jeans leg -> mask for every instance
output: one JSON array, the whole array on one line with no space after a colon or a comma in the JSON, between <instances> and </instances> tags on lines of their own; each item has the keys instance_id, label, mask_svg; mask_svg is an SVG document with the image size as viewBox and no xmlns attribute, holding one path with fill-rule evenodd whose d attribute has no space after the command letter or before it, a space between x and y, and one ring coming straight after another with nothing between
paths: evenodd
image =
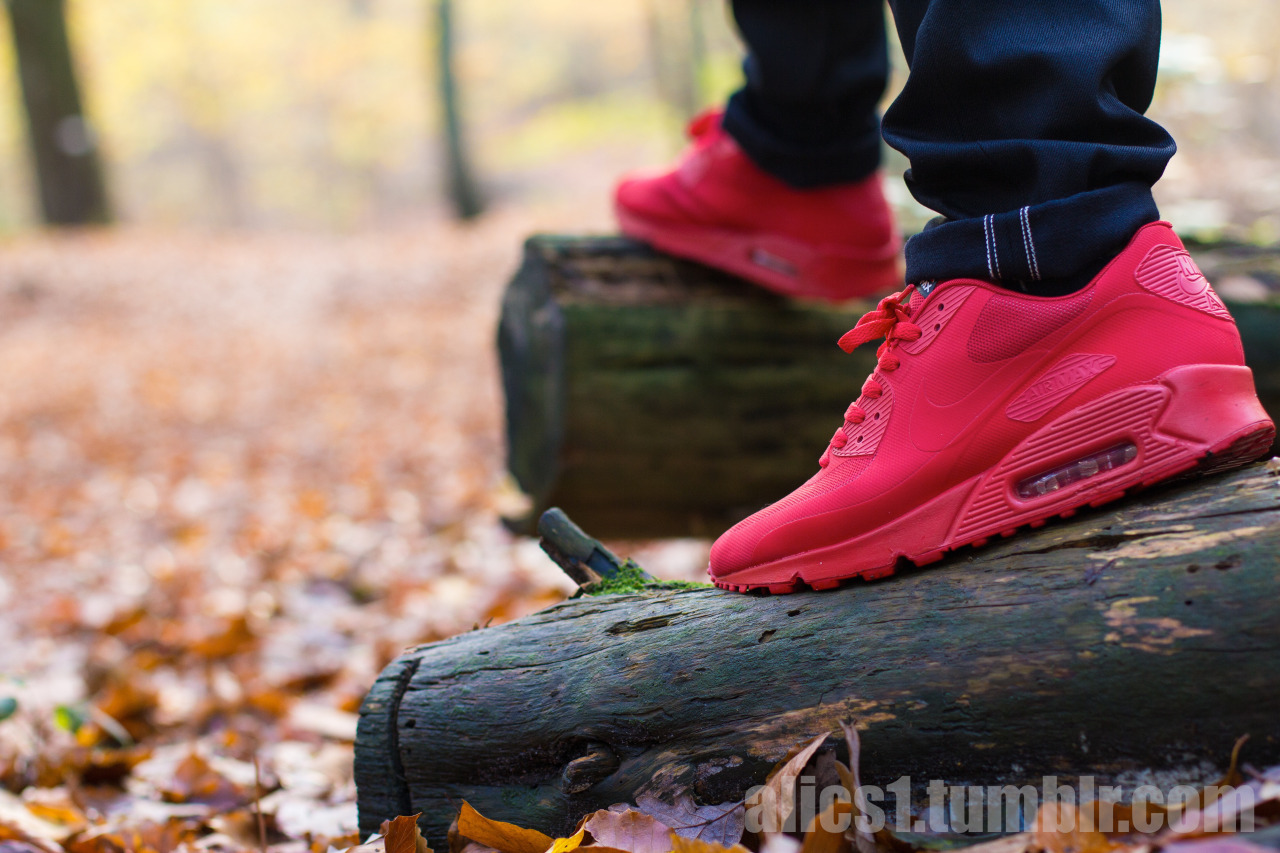
<instances>
[{"instance_id":1,"label":"jeans leg","mask_svg":"<svg viewBox=\"0 0 1280 853\"><path fill-rule=\"evenodd\" d=\"M911 73L904 90L884 116L885 141L909 157L908 186L917 200L946 217L907 243L907 281L976 277L1035 292L1081 286L1145 224L1159 218L1150 190L1176 149L1170 134L1143 115L1154 93L1161 26L1159 0L985 0L980 5L956 0L890 0Z\"/></svg>"},{"instance_id":2,"label":"jeans leg","mask_svg":"<svg viewBox=\"0 0 1280 853\"><path fill-rule=\"evenodd\" d=\"M872 173L879 165L881 143L876 109L887 82L888 66L883 0L732 0L733 14L750 53L744 63L746 85L729 99L723 121L724 128L760 168L796 187L814 187L858 180Z\"/></svg>"}]
</instances>

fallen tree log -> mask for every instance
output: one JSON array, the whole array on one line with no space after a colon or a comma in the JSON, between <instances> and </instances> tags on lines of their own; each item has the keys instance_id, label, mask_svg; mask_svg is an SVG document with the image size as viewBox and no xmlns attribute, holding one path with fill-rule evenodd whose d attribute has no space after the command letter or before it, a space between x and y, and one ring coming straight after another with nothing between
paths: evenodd
<instances>
[{"instance_id":1,"label":"fallen tree log","mask_svg":"<svg viewBox=\"0 0 1280 853\"><path fill-rule=\"evenodd\" d=\"M537 237L527 241L524 261L505 295L499 337L507 409L508 465L517 482L532 499L531 513L514 524L527 533L544 509L556 505L600 537L712 536L803 483L816 469L816 459L874 364L873 346L845 356L834 343L871 305L863 302L839 308L788 301L706 267L665 256L626 238ZM1196 248L1196 256L1212 279L1234 285L1223 290L1245 340L1248 362L1254 367L1263 404L1276 417L1280 413L1280 299L1268 286L1280 282L1278 254L1248 247Z\"/></svg>"},{"instance_id":2,"label":"fallen tree log","mask_svg":"<svg viewBox=\"0 0 1280 853\"><path fill-rule=\"evenodd\" d=\"M514 622L410 650L387 667L361 708L355 767L362 832L371 832L388 816L421 812L424 833L438 843L464 798L486 815L556 834L587 812L648 793L669 803L685 793L704 805L735 801L797 742L854 717L863 730L863 779L881 786L905 774L919 787L932 778L954 783L1021 784L1047 775L1097 774L1103 782L1125 771L1223 761L1240 734L1252 735L1246 758L1258 764L1280 761L1280 478L1259 466L1150 491L1141 497L978 550L963 551L928 569L829 592L759 598L710 589L577 598Z\"/></svg>"}]
</instances>

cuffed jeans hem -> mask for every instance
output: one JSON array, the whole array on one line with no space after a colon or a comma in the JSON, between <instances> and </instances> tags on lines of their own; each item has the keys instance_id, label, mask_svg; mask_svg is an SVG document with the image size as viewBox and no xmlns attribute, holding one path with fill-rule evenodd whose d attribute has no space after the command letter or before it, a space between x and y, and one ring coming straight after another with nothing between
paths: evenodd
<instances>
[{"instance_id":1,"label":"cuffed jeans hem","mask_svg":"<svg viewBox=\"0 0 1280 853\"><path fill-rule=\"evenodd\" d=\"M1121 252L1139 228L1160 218L1149 184L1131 182L996 214L941 222L910 238L905 247L906 281L917 282L972 278L1010 285L1021 281L1033 292L1036 282L1067 279Z\"/></svg>"},{"instance_id":2,"label":"cuffed jeans hem","mask_svg":"<svg viewBox=\"0 0 1280 853\"><path fill-rule=\"evenodd\" d=\"M764 171L797 189L810 189L859 181L869 176L879 168L881 156L881 140L877 123L855 140L843 140L801 150L794 141L781 139L750 117L741 91L730 98L722 119L722 127L737 143L750 160Z\"/></svg>"}]
</instances>

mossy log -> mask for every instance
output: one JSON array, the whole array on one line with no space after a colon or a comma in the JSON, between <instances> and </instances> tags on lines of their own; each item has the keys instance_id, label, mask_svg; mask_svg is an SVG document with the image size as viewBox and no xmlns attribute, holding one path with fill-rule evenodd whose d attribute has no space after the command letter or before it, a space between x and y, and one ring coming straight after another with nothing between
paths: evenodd
<instances>
[{"instance_id":1,"label":"mossy log","mask_svg":"<svg viewBox=\"0 0 1280 853\"><path fill-rule=\"evenodd\" d=\"M531 513L514 524L527 533L543 509L558 505L594 535L607 538L714 535L807 480L842 413L874 366L874 347L864 347L849 357L834 344L871 305L862 302L836 308L781 299L723 273L654 252L643 244L622 238L537 236L526 242L524 261L505 295L499 337L506 402L509 471L532 500ZM1280 299L1267 296L1268 286L1280 282L1277 254L1243 247L1196 250L1210 278L1224 276L1256 283L1250 305L1231 300L1267 411L1280 416Z\"/></svg>"},{"instance_id":2,"label":"mossy log","mask_svg":"<svg viewBox=\"0 0 1280 853\"><path fill-rule=\"evenodd\" d=\"M424 833L439 843L463 799L489 816L554 833L566 831L582 814L647 793L670 803L686 792L703 805L739 799L794 744L854 717L862 728L864 780L881 786L905 774L916 783L1022 784L1049 775L1097 774L1103 782L1125 771L1222 762L1240 734L1252 735L1245 758L1260 766L1280 761L1280 480L1261 464L1239 471L1175 484L982 549L959 552L933 567L833 591L761 598L709 589L576 598L523 619L410 650L387 667L361 708L355 767L361 828L370 833L387 817L422 812Z\"/></svg>"}]
</instances>

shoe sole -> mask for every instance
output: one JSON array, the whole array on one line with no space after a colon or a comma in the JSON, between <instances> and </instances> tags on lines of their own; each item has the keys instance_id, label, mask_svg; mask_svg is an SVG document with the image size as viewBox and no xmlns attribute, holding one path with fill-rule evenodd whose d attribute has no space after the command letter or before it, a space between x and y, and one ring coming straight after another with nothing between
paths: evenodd
<instances>
[{"instance_id":1,"label":"shoe sole","mask_svg":"<svg viewBox=\"0 0 1280 853\"><path fill-rule=\"evenodd\" d=\"M776 235L756 234L683 224L675 226L648 220L617 206L616 215L623 234L646 242L664 252L729 272L783 296L841 302L899 288L904 280L898 256L902 244L896 239L875 250L864 252L819 248Z\"/></svg>"},{"instance_id":2,"label":"shoe sole","mask_svg":"<svg viewBox=\"0 0 1280 853\"><path fill-rule=\"evenodd\" d=\"M1099 507L1132 492L1181 475L1203 475L1238 467L1267 454L1275 438L1275 426L1258 401L1249 367L1191 365L1171 370L1152 383L1122 389L1073 409L1026 438L996 465L917 507L896 521L836 545L752 567L713 580L717 587L738 592L762 591L783 595L801 588L830 589L852 579L872 580L893 575L902 559L921 567L940 560L945 554L965 546L982 547L995 537L1010 537L1023 527L1040 527L1053 518L1068 518L1084 507ZM1084 460L1084 470L1094 469L1098 458L1132 444L1133 458L1045 494L1024 498L1016 491L1047 473L1066 469Z\"/></svg>"}]
</instances>

